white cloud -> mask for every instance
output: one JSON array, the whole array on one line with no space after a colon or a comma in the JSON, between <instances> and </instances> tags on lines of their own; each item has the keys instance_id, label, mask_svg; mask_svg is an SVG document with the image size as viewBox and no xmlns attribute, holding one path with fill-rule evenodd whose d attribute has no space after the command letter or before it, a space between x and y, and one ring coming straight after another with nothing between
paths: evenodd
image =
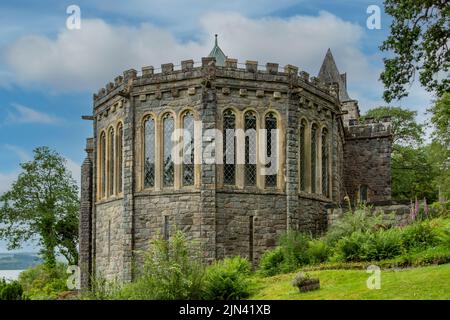
<instances>
[{"instance_id":1,"label":"white cloud","mask_svg":"<svg viewBox=\"0 0 450 320\"><path fill-rule=\"evenodd\" d=\"M32 123L49 124L53 124L57 123L61 121L61 119L51 115L37 111L31 108L18 104L12 104L16 112L9 111L7 116L3 124L20 123Z\"/></svg>"},{"instance_id":2,"label":"white cloud","mask_svg":"<svg viewBox=\"0 0 450 320\"><path fill-rule=\"evenodd\" d=\"M22 85L40 85L55 91L71 91L84 90L95 92L125 70L131 68L139 69L146 65L153 65L157 68L163 63L172 62L177 65L181 60L193 58L196 62L209 53L213 44L213 33L219 33L219 45L229 57L238 58L242 64L246 60L258 60L261 65L267 62L277 62L282 66L291 63L315 76L318 72L327 48L331 48L339 68L341 72L347 72L348 86L352 97L360 100L362 109L367 108L366 104L381 101L383 88L378 80L380 71L379 66L382 57L367 56L360 49L365 30L357 24L346 21L328 12L321 12L316 16L299 15L288 18L267 17L263 18L249 18L237 13L220 11L205 13L200 17L197 41L183 42L176 39L168 29L147 24L136 26L120 25L111 25L99 19L82 19L82 30L61 30L54 39L43 36L31 35L21 38L7 48L5 54L9 74L15 75L14 81ZM412 108L420 107L414 99L410 99ZM420 88L413 95L423 94L424 90Z\"/></svg>"},{"instance_id":3,"label":"white cloud","mask_svg":"<svg viewBox=\"0 0 450 320\"><path fill-rule=\"evenodd\" d=\"M364 56L357 48L363 30L358 25L347 22L329 13L322 12L317 16L296 16L288 19L276 18L251 19L233 12L207 13L200 20L202 38L198 41L180 42L168 31L148 24L143 24L137 27L127 26L113 26L101 20L83 19L82 29L76 31L62 30L55 39L33 35L21 38L7 48L5 56L8 65L20 84L45 84L56 90L86 90L95 91L118 74L131 67L138 68L152 63L157 68L161 63L172 62L177 64L184 59L193 58L198 62L202 56L207 55L212 47L214 33L220 33L220 45L229 56L239 58L243 63L247 59L257 59L263 64L267 62L278 62L282 65L289 63L298 65L312 74L317 73L327 48L331 47L337 57L346 57L342 59L341 69L365 75L369 65Z\"/></svg>"}]
</instances>

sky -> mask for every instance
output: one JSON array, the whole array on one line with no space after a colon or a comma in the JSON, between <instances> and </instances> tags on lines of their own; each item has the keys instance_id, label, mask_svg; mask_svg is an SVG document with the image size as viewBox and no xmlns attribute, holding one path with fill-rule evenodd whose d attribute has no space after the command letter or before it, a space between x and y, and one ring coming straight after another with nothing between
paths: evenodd
<instances>
[{"instance_id":1,"label":"sky","mask_svg":"<svg viewBox=\"0 0 450 320\"><path fill-rule=\"evenodd\" d=\"M191 59L198 62L213 48L214 34L218 34L219 45L228 57L238 59L242 64L247 60L257 60L262 66L267 62L275 62L281 65L292 64L316 76L327 50L331 48L340 72L347 72L349 96L358 101L362 113L375 106L388 105L382 101L383 86L378 79L387 53L380 53L379 46L389 33L390 17L384 14L381 0L348 0L344 1L306 0L228 0L224 1L198 0L104 0L48 0L34 1L17 0L0 3L0 194L7 190L20 172L19 164L32 158L34 148L45 145L54 149L67 159L67 165L79 183L80 166L85 156L84 152L85 140L92 135L92 123L81 120L81 116L92 114L92 94L129 68L140 70L142 66L152 65L158 68L163 62L179 65L182 60ZM410 88L410 97L390 104L417 110L419 121L427 121L426 109L430 107L433 97L415 82ZM370 15L367 10L370 5L378 5L381 10L381 29L368 29L366 22ZM66 11L71 4L80 7L81 19L80 29L68 29L66 23L71 14ZM33 244L27 244L20 250L27 251L36 249ZM5 242L0 241L0 252L6 252Z\"/></svg>"}]
</instances>

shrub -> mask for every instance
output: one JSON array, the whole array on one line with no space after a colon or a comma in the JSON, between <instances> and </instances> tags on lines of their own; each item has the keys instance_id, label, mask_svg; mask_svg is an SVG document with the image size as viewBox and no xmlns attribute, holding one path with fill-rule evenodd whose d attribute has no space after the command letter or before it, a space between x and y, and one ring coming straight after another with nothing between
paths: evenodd
<instances>
[{"instance_id":1,"label":"shrub","mask_svg":"<svg viewBox=\"0 0 450 320\"><path fill-rule=\"evenodd\" d=\"M0 279L0 300L26 300L26 298L23 292L23 288L21 284L17 281L8 282L7 283L5 279Z\"/></svg>"},{"instance_id":2,"label":"shrub","mask_svg":"<svg viewBox=\"0 0 450 320\"><path fill-rule=\"evenodd\" d=\"M371 214L369 208L365 207L361 207L353 212L351 211L347 212L331 226L329 230L326 235L325 239L328 244L332 246L337 243L338 240L344 237L349 236L355 232L360 232L373 231L382 225L382 214Z\"/></svg>"},{"instance_id":3,"label":"shrub","mask_svg":"<svg viewBox=\"0 0 450 320\"><path fill-rule=\"evenodd\" d=\"M310 237L307 236L297 231L290 230L281 236L279 242L281 249L283 253L284 261L282 265L283 271L287 272L292 271L302 265L308 264L308 252Z\"/></svg>"},{"instance_id":4,"label":"shrub","mask_svg":"<svg viewBox=\"0 0 450 320\"><path fill-rule=\"evenodd\" d=\"M434 202L430 207L430 212L433 217L447 217L450 213L450 200L445 201L447 202Z\"/></svg>"},{"instance_id":5,"label":"shrub","mask_svg":"<svg viewBox=\"0 0 450 320\"><path fill-rule=\"evenodd\" d=\"M284 256L281 247L274 248L276 249L266 251L262 256L260 260L259 268L259 272L264 276L272 276L281 273L282 269L282 265L284 261Z\"/></svg>"},{"instance_id":6,"label":"shrub","mask_svg":"<svg viewBox=\"0 0 450 320\"><path fill-rule=\"evenodd\" d=\"M37 300L49 300L56 299L60 293L67 290L67 280L69 275L66 272L68 266L62 263L58 263L53 269L45 265L39 265L28 269L20 273L18 282L22 285L24 292L30 299Z\"/></svg>"},{"instance_id":7,"label":"shrub","mask_svg":"<svg viewBox=\"0 0 450 320\"><path fill-rule=\"evenodd\" d=\"M316 264L324 262L328 259L330 253L330 249L327 244L323 241L318 239L314 240L309 241L309 246L307 251L308 261L309 264Z\"/></svg>"},{"instance_id":8,"label":"shrub","mask_svg":"<svg viewBox=\"0 0 450 320\"><path fill-rule=\"evenodd\" d=\"M418 222L408 226L403 230L402 237L402 245L406 250L410 250L416 248L425 248L432 245L436 244L437 240L437 234L428 222Z\"/></svg>"},{"instance_id":9,"label":"shrub","mask_svg":"<svg viewBox=\"0 0 450 320\"><path fill-rule=\"evenodd\" d=\"M188 242L183 233L179 230L168 240L159 239L151 241L149 250L143 254L144 262L141 273L136 281L123 287L115 296L115 298L126 299L178 300L197 299L201 297L204 285L204 268L200 261L198 250L192 242Z\"/></svg>"},{"instance_id":10,"label":"shrub","mask_svg":"<svg viewBox=\"0 0 450 320\"><path fill-rule=\"evenodd\" d=\"M343 261L365 261L367 258L367 248L370 234L366 232L356 231L351 234L351 235L344 237L337 242L335 247L335 251L337 255L338 260Z\"/></svg>"},{"instance_id":11,"label":"shrub","mask_svg":"<svg viewBox=\"0 0 450 320\"><path fill-rule=\"evenodd\" d=\"M402 253L402 240L401 233L399 229L390 229L386 230L382 230L368 235L368 240L366 243L365 252L365 256L367 260L378 260L389 259L399 255Z\"/></svg>"},{"instance_id":12,"label":"shrub","mask_svg":"<svg viewBox=\"0 0 450 320\"><path fill-rule=\"evenodd\" d=\"M439 242L445 247L450 248L450 226L447 226L447 227L440 230L438 237Z\"/></svg>"},{"instance_id":13,"label":"shrub","mask_svg":"<svg viewBox=\"0 0 450 320\"><path fill-rule=\"evenodd\" d=\"M229 258L216 262L207 268L206 275L206 282L204 298L210 300L233 300L246 298L250 295L251 281L250 279L251 265L247 260L239 257Z\"/></svg>"}]
</instances>

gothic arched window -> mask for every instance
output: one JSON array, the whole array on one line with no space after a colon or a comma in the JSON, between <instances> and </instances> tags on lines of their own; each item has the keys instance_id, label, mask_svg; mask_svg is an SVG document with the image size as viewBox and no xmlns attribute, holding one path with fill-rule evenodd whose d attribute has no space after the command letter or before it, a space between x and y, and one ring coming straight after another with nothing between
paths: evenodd
<instances>
[{"instance_id":1,"label":"gothic arched window","mask_svg":"<svg viewBox=\"0 0 450 320\"><path fill-rule=\"evenodd\" d=\"M100 186L100 198L102 198L106 196L106 137L105 132L102 132L100 136L100 159L99 163L100 169L100 180L99 178Z\"/></svg>"},{"instance_id":2,"label":"gothic arched window","mask_svg":"<svg viewBox=\"0 0 450 320\"><path fill-rule=\"evenodd\" d=\"M314 193L317 191L316 188L317 168L317 126L314 124L311 128L311 192Z\"/></svg>"},{"instance_id":3,"label":"gothic arched window","mask_svg":"<svg viewBox=\"0 0 450 320\"><path fill-rule=\"evenodd\" d=\"M321 161L322 173L322 194L327 197L329 196L329 149L328 132L326 128L325 127L322 131L321 140L321 149L322 157Z\"/></svg>"},{"instance_id":4,"label":"gothic arched window","mask_svg":"<svg viewBox=\"0 0 450 320\"><path fill-rule=\"evenodd\" d=\"M116 148L117 156L117 193L122 193L123 189L123 126L120 122L117 128L117 144Z\"/></svg>"},{"instance_id":5,"label":"gothic arched window","mask_svg":"<svg viewBox=\"0 0 450 320\"><path fill-rule=\"evenodd\" d=\"M151 117L147 117L144 121L144 166L144 188L149 188L154 187L155 183L155 120Z\"/></svg>"},{"instance_id":6,"label":"gothic arched window","mask_svg":"<svg viewBox=\"0 0 450 320\"><path fill-rule=\"evenodd\" d=\"M278 163L277 154L277 119L273 112L267 114L265 118L266 140L266 155L267 159L266 164L265 187L276 187L277 183L277 161Z\"/></svg>"},{"instance_id":7,"label":"gothic arched window","mask_svg":"<svg viewBox=\"0 0 450 320\"><path fill-rule=\"evenodd\" d=\"M115 152L114 148L115 142L114 130L112 127L109 131L108 136L108 187L109 185L108 191L108 195L113 195L114 193L114 184L115 166L114 168Z\"/></svg>"},{"instance_id":8,"label":"gothic arched window","mask_svg":"<svg viewBox=\"0 0 450 320\"><path fill-rule=\"evenodd\" d=\"M245 185L250 186L256 185L257 178L256 165L256 125L257 121L255 113L251 111L245 113L244 119L245 125L244 129L245 131Z\"/></svg>"},{"instance_id":9,"label":"gothic arched window","mask_svg":"<svg viewBox=\"0 0 450 320\"><path fill-rule=\"evenodd\" d=\"M305 147L306 147L305 139L306 125L307 125L305 120L302 120L300 124L299 135L299 160L300 164L299 168L300 172L300 190L305 192L306 188L306 151Z\"/></svg>"},{"instance_id":10,"label":"gothic arched window","mask_svg":"<svg viewBox=\"0 0 450 320\"><path fill-rule=\"evenodd\" d=\"M166 188L174 185L174 164L172 154L173 144L172 137L174 130L174 119L171 113L167 113L163 118L163 184Z\"/></svg>"},{"instance_id":11,"label":"gothic arched window","mask_svg":"<svg viewBox=\"0 0 450 320\"><path fill-rule=\"evenodd\" d=\"M236 117L232 111L228 109L224 112L223 119L223 129L224 133L223 146L223 166L224 184L230 185L234 185L236 180L235 176L236 172L235 166L236 160L236 141L235 137Z\"/></svg>"},{"instance_id":12,"label":"gothic arched window","mask_svg":"<svg viewBox=\"0 0 450 320\"><path fill-rule=\"evenodd\" d=\"M183 117L183 179L183 185L185 186L194 185L194 117L192 112L186 112Z\"/></svg>"}]
</instances>

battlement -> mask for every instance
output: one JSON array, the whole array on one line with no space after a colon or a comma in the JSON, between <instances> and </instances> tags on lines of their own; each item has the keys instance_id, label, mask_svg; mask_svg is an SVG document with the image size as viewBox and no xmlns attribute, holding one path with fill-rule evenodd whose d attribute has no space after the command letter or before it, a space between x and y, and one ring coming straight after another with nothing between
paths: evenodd
<instances>
[{"instance_id":1,"label":"battlement","mask_svg":"<svg viewBox=\"0 0 450 320\"><path fill-rule=\"evenodd\" d=\"M107 83L105 87L99 89L97 93L93 95L94 102L99 100L116 90L123 90L125 85L131 86L135 80L137 85L152 83L175 81L202 77L206 68L215 68L217 76L225 75L228 77L235 77L241 79L247 79L290 83L293 80L306 86L311 86L324 93L335 98L339 97L339 90L337 85L329 85L317 77L310 77L309 73L305 71L299 71L299 67L288 64L281 69L278 63L269 62L264 65L259 65L258 61L248 60L244 63L239 63L237 59L227 58L224 66L217 66L213 57L204 57L199 63L191 59L187 60L183 60L180 64L166 63L162 64L160 68L156 68L153 66L146 66L142 67L140 72L133 69L127 70L123 74L118 76L111 82Z\"/></svg>"},{"instance_id":2,"label":"battlement","mask_svg":"<svg viewBox=\"0 0 450 320\"><path fill-rule=\"evenodd\" d=\"M373 118L367 118L363 121L359 119L350 119L349 126L345 128L346 134L346 139L354 139L375 138L386 137L391 136L391 126L390 117L385 117L380 120L377 120Z\"/></svg>"}]
</instances>

